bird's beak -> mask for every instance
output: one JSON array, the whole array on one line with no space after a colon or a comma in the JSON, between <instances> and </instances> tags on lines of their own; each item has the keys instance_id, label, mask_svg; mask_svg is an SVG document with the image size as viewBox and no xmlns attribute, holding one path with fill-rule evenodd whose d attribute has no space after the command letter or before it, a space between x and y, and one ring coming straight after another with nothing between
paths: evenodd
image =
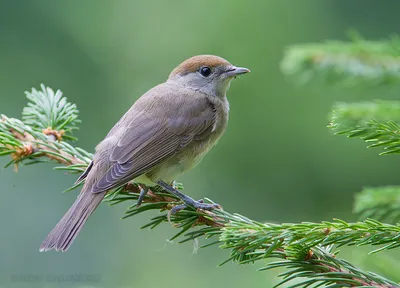
<instances>
[{"instance_id":1,"label":"bird's beak","mask_svg":"<svg viewBox=\"0 0 400 288\"><path fill-rule=\"evenodd\" d=\"M231 67L225 71L225 75L228 77L234 77L242 74L249 73L250 71L249 69L241 67L237 67L233 66L234 67Z\"/></svg>"}]
</instances>

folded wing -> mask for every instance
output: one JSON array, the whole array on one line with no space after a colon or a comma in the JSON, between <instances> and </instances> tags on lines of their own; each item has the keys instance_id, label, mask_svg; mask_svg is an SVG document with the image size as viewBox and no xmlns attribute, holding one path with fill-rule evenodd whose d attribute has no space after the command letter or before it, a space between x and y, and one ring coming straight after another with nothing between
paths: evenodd
<instances>
[{"instance_id":1,"label":"folded wing","mask_svg":"<svg viewBox=\"0 0 400 288\"><path fill-rule=\"evenodd\" d=\"M186 95L170 97L165 101L164 97L151 102L145 101L139 102L128 112L133 115L126 115L125 119L134 119L125 127L123 125L118 129L126 129L118 143L112 150L109 160L112 164L108 171L92 186L92 192L99 193L115 188L125 184L129 181L149 171L154 167L174 155L193 141L198 137L203 138L207 132L210 134L215 121L213 105L208 101L206 97L188 98Z\"/></svg>"}]
</instances>

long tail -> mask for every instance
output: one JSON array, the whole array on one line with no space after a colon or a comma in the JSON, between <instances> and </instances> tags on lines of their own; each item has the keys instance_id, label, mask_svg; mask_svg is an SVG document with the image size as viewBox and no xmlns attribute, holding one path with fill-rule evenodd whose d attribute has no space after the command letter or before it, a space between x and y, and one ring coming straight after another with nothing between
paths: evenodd
<instances>
[{"instance_id":1,"label":"long tail","mask_svg":"<svg viewBox=\"0 0 400 288\"><path fill-rule=\"evenodd\" d=\"M66 251L70 246L82 228L89 217L98 206L104 197L106 193L92 193L90 189L86 190L84 185L83 189L77 199L68 211L49 234L43 242L40 248L40 251L48 251L53 249L57 251Z\"/></svg>"}]
</instances>

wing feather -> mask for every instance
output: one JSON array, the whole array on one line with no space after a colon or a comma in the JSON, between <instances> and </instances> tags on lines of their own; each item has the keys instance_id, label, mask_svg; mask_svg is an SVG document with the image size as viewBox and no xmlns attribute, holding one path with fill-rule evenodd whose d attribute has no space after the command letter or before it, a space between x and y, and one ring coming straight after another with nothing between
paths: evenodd
<instances>
[{"instance_id":1,"label":"wing feather","mask_svg":"<svg viewBox=\"0 0 400 288\"><path fill-rule=\"evenodd\" d=\"M187 95L171 95L155 100L139 101L143 98L147 98L145 93L126 114L131 113L131 115L124 115L125 119L134 119L126 126L118 122L118 128L113 128L113 133L109 133L108 137L112 137L114 133L120 132L122 135L116 145L111 151L109 160L111 163L109 170L92 186L92 192L97 193L103 192L118 187L139 176L149 171L157 165L164 161L175 154L188 145L199 135L203 136L206 131L210 132L214 123L214 107L204 95L190 99ZM170 105L177 108L175 110L165 109L165 105Z\"/></svg>"}]
</instances>

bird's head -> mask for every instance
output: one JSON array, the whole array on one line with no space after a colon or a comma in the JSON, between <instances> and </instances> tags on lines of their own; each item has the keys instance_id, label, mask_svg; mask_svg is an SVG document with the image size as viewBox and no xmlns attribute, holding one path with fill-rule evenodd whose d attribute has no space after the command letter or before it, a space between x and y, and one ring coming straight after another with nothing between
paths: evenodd
<instances>
[{"instance_id":1,"label":"bird's head","mask_svg":"<svg viewBox=\"0 0 400 288\"><path fill-rule=\"evenodd\" d=\"M169 76L168 82L172 82L175 84L182 85L191 89L213 96L224 97L230 85L231 80L235 78L236 76L250 72L248 68L237 67L231 64L226 60L220 57L212 55L200 55L189 58L174 69Z\"/></svg>"}]
</instances>

